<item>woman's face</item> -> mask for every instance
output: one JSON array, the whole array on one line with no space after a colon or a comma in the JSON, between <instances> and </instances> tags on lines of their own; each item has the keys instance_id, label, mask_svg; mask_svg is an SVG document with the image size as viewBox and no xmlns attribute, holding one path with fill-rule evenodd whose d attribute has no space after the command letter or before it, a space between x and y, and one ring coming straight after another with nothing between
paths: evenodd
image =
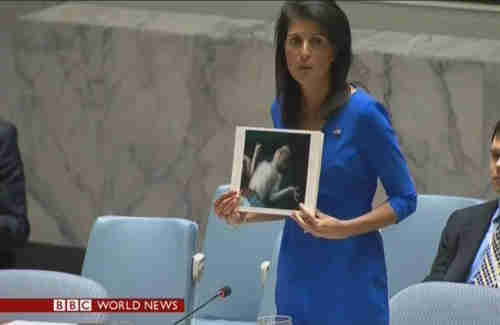
<instances>
[{"instance_id":1,"label":"woman's face","mask_svg":"<svg viewBox=\"0 0 500 325\"><path fill-rule=\"evenodd\" d=\"M335 58L333 44L328 40L326 35L317 23L309 20L296 19L290 24L285 42L285 52L288 69L291 75L297 82L303 86L324 82L328 82L330 78L330 67Z\"/></svg>"}]
</instances>

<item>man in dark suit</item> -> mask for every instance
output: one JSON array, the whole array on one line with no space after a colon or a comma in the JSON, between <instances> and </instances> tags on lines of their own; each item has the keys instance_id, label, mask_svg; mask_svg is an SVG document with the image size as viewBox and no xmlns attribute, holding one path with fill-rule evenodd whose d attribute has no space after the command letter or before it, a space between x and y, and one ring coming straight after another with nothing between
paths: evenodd
<instances>
[{"instance_id":1,"label":"man in dark suit","mask_svg":"<svg viewBox=\"0 0 500 325\"><path fill-rule=\"evenodd\" d=\"M485 257L490 248L492 237L500 238L496 233L496 228L500 219L499 198L482 204L455 211L450 217L442 234L437 254L430 273L424 281L445 281L487 285L477 279L481 277L480 273ZM489 167L492 185L496 193L500 194L500 121L498 121L491 136ZM496 261L488 262L494 269ZM498 286L498 280L494 279Z\"/></svg>"},{"instance_id":2,"label":"man in dark suit","mask_svg":"<svg viewBox=\"0 0 500 325\"><path fill-rule=\"evenodd\" d=\"M0 268L7 268L15 266L15 259L13 249L24 245L29 237L30 227L27 217L27 212L25 182L23 164L18 146L17 137L17 130L14 125L4 120L0 119Z\"/></svg>"}]
</instances>

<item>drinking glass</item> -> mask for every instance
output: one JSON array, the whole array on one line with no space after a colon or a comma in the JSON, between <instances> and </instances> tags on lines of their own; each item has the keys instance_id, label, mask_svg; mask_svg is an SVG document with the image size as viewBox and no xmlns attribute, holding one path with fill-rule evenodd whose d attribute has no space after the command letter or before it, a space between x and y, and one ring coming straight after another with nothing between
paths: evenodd
<instances>
[{"instance_id":1,"label":"drinking glass","mask_svg":"<svg viewBox=\"0 0 500 325\"><path fill-rule=\"evenodd\" d=\"M268 316L262 316L258 318L257 323L259 325L292 325L292 319L290 316L284 315L270 315Z\"/></svg>"}]
</instances>

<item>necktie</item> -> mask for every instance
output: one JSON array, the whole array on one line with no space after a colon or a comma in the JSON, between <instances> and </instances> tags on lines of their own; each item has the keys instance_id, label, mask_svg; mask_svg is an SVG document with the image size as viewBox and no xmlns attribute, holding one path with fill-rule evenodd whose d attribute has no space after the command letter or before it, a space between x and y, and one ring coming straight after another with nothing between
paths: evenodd
<instances>
[{"instance_id":1,"label":"necktie","mask_svg":"<svg viewBox=\"0 0 500 325\"><path fill-rule=\"evenodd\" d=\"M500 228L497 222L496 224L496 228L492 235L487 251L482 260L479 272L475 275L474 280L475 284L489 287L498 288L500 284Z\"/></svg>"}]
</instances>

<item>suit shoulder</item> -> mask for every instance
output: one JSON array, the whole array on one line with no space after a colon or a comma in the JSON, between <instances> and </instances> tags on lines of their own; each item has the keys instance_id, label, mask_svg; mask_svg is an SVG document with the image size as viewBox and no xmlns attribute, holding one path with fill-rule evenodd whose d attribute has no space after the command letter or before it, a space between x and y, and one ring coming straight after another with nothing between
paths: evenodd
<instances>
[{"instance_id":1,"label":"suit shoulder","mask_svg":"<svg viewBox=\"0 0 500 325\"><path fill-rule=\"evenodd\" d=\"M458 209L453 212L450 217L448 223L452 223L459 226L472 222L477 219L478 215L483 215L486 210L488 214L490 210L494 211L498 204L498 200L492 200L464 208Z\"/></svg>"}]
</instances>

